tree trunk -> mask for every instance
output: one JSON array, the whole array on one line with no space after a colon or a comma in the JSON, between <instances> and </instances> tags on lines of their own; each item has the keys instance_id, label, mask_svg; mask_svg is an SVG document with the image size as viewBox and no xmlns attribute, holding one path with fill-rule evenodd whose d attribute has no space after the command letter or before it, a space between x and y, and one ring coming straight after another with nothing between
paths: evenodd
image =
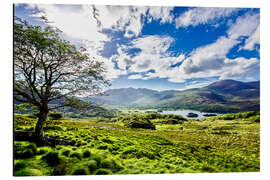
<instances>
[{"instance_id":1,"label":"tree trunk","mask_svg":"<svg viewBox=\"0 0 270 180\"><path fill-rule=\"evenodd\" d=\"M35 128L35 132L34 133L36 138L35 139L37 144L42 145L46 144L45 143L45 140L43 132L43 127L48 115L48 108L43 108L42 110L41 108L38 116L38 120Z\"/></svg>"}]
</instances>

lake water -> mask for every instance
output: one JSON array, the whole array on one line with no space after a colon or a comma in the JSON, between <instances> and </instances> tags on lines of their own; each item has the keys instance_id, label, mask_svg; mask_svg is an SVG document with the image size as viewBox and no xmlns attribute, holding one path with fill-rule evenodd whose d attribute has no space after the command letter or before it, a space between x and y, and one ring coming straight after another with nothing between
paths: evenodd
<instances>
[{"instance_id":1,"label":"lake water","mask_svg":"<svg viewBox=\"0 0 270 180\"><path fill-rule=\"evenodd\" d=\"M194 113L198 115L198 117L194 117L194 119L208 118L207 117L202 115L207 114L212 114L221 115L218 113L212 113L202 112L194 110L190 110L186 109L184 110L168 111L164 111L160 113L163 114L174 114L183 116L185 118L189 118L191 117L187 117L188 113Z\"/></svg>"}]
</instances>

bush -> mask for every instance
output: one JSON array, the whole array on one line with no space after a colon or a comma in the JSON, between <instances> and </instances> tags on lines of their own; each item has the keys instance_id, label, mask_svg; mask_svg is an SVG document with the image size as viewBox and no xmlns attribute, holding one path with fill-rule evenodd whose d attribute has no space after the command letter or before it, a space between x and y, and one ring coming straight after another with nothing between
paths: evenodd
<instances>
[{"instance_id":1,"label":"bush","mask_svg":"<svg viewBox=\"0 0 270 180\"><path fill-rule=\"evenodd\" d=\"M70 157L79 159L80 161L82 157L81 153L77 152L72 152L70 155Z\"/></svg>"},{"instance_id":2,"label":"bush","mask_svg":"<svg viewBox=\"0 0 270 180\"><path fill-rule=\"evenodd\" d=\"M69 149L63 149L61 153L63 155L67 157L70 155L71 150Z\"/></svg>"},{"instance_id":3,"label":"bush","mask_svg":"<svg viewBox=\"0 0 270 180\"><path fill-rule=\"evenodd\" d=\"M51 150L47 147L43 147L41 148L37 151L37 155L42 155L47 153Z\"/></svg>"},{"instance_id":4,"label":"bush","mask_svg":"<svg viewBox=\"0 0 270 180\"><path fill-rule=\"evenodd\" d=\"M96 170L94 174L97 175L107 175L112 174L111 170L107 169L101 169L103 168Z\"/></svg>"},{"instance_id":5,"label":"bush","mask_svg":"<svg viewBox=\"0 0 270 180\"><path fill-rule=\"evenodd\" d=\"M87 158L91 156L91 152L89 150L85 150L83 153L83 158Z\"/></svg>"},{"instance_id":6,"label":"bush","mask_svg":"<svg viewBox=\"0 0 270 180\"><path fill-rule=\"evenodd\" d=\"M30 158L34 156L37 152L37 149L35 144L34 143L24 142L15 142L14 146L15 156L16 159L21 159Z\"/></svg>"},{"instance_id":7,"label":"bush","mask_svg":"<svg viewBox=\"0 0 270 180\"><path fill-rule=\"evenodd\" d=\"M89 175L90 174L88 169L85 167L79 167L75 169L72 173L72 175Z\"/></svg>"},{"instance_id":8,"label":"bush","mask_svg":"<svg viewBox=\"0 0 270 180\"><path fill-rule=\"evenodd\" d=\"M95 160L97 164L98 168L100 166L102 159L103 159L101 155L97 154L93 154L95 155L92 155L91 159Z\"/></svg>"},{"instance_id":9,"label":"bush","mask_svg":"<svg viewBox=\"0 0 270 180\"><path fill-rule=\"evenodd\" d=\"M108 159L105 159L101 161L101 167L107 169L113 169L114 167L114 165L112 161Z\"/></svg>"},{"instance_id":10,"label":"bush","mask_svg":"<svg viewBox=\"0 0 270 180\"><path fill-rule=\"evenodd\" d=\"M26 169L22 169L18 171L14 172L14 176L41 176L43 175L41 171L37 169L25 168Z\"/></svg>"},{"instance_id":11,"label":"bush","mask_svg":"<svg viewBox=\"0 0 270 180\"><path fill-rule=\"evenodd\" d=\"M55 175L65 175L66 174L67 164L63 161L61 161L60 164L56 165L56 168L55 166L52 174Z\"/></svg>"},{"instance_id":12,"label":"bush","mask_svg":"<svg viewBox=\"0 0 270 180\"><path fill-rule=\"evenodd\" d=\"M15 171L17 171L26 167L26 163L22 162L19 162L15 163L14 167Z\"/></svg>"},{"instance_id":13,"label":"bush","mask_svg":"<svg viewBox=\"0 0 270 180\"><path fill-rule=\"evenodd\" d=\"M92 172L96 170L98 168L97 163L95 160L91 160L89 161L88 161L87 165L88 169Z\"/></svg>"},{"instance_id":14,"label":"bush","mask_svg":"<svg viewBox=\"0 0 270 180\"><path fill-rule=\"evenodd\" d=\"M15 158L18 159L23 159L30 158L34 156L34 152L30 149L27 149L21 152L15 152Z\"/></svg>"},{"instance_id":15,"label":"bush","mask_svg":"<svg viewBox=\"0 0 270 180\"><path fill-rule=\"evenodd\" d=\"M49 152L49 153L43 156L42 159L46 161L49 166L55 166L59 164L61 160L59 157L57 152Z\"/></svg>"},{"instance_id":16,"label":"bush","mask_svg":"<svg viewBox=\"0 0 270 180\"><path fill-rule=\"evenodd\" d=\"M61 113L55 112L51 112L47 115L49 116L51 120L57 120L62 118L63 117Z\"/></svg>"}]
</instances>

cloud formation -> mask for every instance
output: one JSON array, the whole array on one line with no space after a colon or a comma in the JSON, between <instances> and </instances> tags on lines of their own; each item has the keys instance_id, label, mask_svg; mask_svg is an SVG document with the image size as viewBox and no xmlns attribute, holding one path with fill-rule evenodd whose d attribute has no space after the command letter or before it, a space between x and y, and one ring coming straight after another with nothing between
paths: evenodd
<instances>
[{"instance_id":1,"label":"cloud formation","mask_svg":"<svg viewBox=\"0 0 270 180\"><path fill-rule=\"evenodd\" d=\"M167 36L149 35L151 36L146 36L139 38L134 39L128 46L122 46L118 48L118 55L113 56L112 59L116 61L118 65L118 67L122 69L126 69L130 72L135 72L139 73L151 71L155 71L155 73L161 73L165 70L169 70L171 66L182 61L186 57L182 54L176 56L172 56L168 50L171 45L174 41L173 37ZM136 53L133 53L132 58L128 52L132 50L140 50ZM138 79L142 77L140 76L132 76L133 80L137 77ZM150 78L147 73L144 77L144 79ZM166 75L163 77L166 78Z\"/></svg>"},{"instance_id":2,"label":"cloud formation","mask_svg":"<svg viewBox=\"0 0 270 180\"><path fill-rule=\"evenodd\" d=\"M174 7L159 7L139 6L94 6L97 10L98 14L97 18L101 23L102 28L115 30L116 31L124 31L124 36L128 38L132 37L136 37L140 34L144 24L144 19L147 19L149 23L150 22L154 19L155 20L160 20L160 23L172 22L173 17L170 13L173 8Z\"/></svg>"},{"instance_id":3,"label":"cloud formation","mask_svg":"<svg viewBox=\"0 0 270 180\"><path fill-rule=\"evenodd\" d=\"M213 8L200 7L196 8L192 8L185 12L175 19L175 22L176 28L182 27L195 26L202 24L212 23L216 21L215 20L229 16L234 13L238 11L240 9L234 8Z\"/></svg>"},{"instance_id":4,"label":"cloud formation","mask_svg":"<svg viewBox=\"0 0 270 180\"><path fill-rule=\"evenodd\" d=\"M29 4L28 7L33 9L37 9L40 11L30 16L39 17L45 16L50 21L52 25L58 28L68 37L78 41L86 47L89 53L98 60L104 62L108 71L107 76L110 79L114 79L122 75L127 73L126 68L129 64L133 64L130 69L136 72L145 71L150 68L149 67L150 62L154 59L153 54L162 52L157 51L164 51L169 48L168 47L160 45L157 38L153 40L156 47L148 48L149 40L143 41L144 38L136 40L132 42L135 48L139 47L148 54L146 55L142 53L139 57L131 60L130 56L122 52L120 47L118 50L119 55L117 61L119 68L115 68L114 60L117 57L113 56L109 59L102 56L100 52L104 50L104 46L106 42L110 41L110 37L102 32L103 29L109 29L115 31L123 31L126 38L137 37L141 32L145 18L149 23L153 20L158 20L162 23L171 22L173 17L170 13L173 7L153 7L143 6L139 7L133 6L104 6L70 5L36 4ZM172 41L168 39L160 43L171 43L165 41ZM141 59L148 57L147 60L142 61ZM161 50L161 46L166 49ZM149 52L150 48L152 52Z\"/></svg>"},{"instance_id":5,"label":"cloud formation","mask_svg":"<svg viewBox=\"0 0 270 180\"><path fill-rule=\"evenodd\" d=\"M260 44L260 26L258 26L255 32L245 41L245 45L244 45L243 49L247 50L251 50L250 51L255 49L255 45Z\"/></svg>"},{"instance_id":6,"label":"cloud formation","mask_svg":"<svg viewBox=\"0 0 270 180\"><path fill-rule=\"evenodd\" d=\"M182 74L178 79L177 76L171 77L170 81L176 82L180 81L181 82L185 79L193 78L212 77L217 76L221 79L225 79L234 78L232 79L250 78L254 75L255 71L259 71L259 60L255 58L245 59L247 58L242 58L230 59L226 56L233 47L241 42L240 39L242 37L252 37L258 27L259 23L259 14L251 14L247 13L237 18L235 23L231 24L231 25L227 32L227 36L222 36L215 42L209 45L204 46L196 49L191 53L189 57L185 59L181 66L177 67L178 71L178 74Z\"/></svg>"},{"instance_id":7,"label":"cloud formation","mask_svg":"<svg viewBox=\"0 0 270 180\"><path fill-rule=\"evenodd\" d=\"M194 78L200 78L217 77L221 79L231 78L236 79L252 79L255 73L259 74L259 59L255 58L238 57L231 59L227 57L231 49L243 42L239 49L252 51L259 42L260 19L259 13L253 12L248 12L229 22L228 29L225 34L217 38L215 42L194 48L189 54L184 54L177 52L173 52L169 49L177 40L169 34L149 35L143 35L142 30L145 24L156 20L160 24L175 23L175 27L174 31L191 26L197 26L205 24L211 24L216 25L219 21L237 13L239 8L191 8L181 14L177 18L173 13L174 7L122 6L55 5L36 5L30 4L29 8L39 9L39 13L31 14L38 17L45 15L52 25L63 31L64 35L81 43L88 50L89 54L105 64L107 71L106 75L108 79L115 79L122 75L128 75L128 79L141 79L164 78L171 82L181 83ZM119 42L116 44L117 52L106 58L102 56L102 52L106 50L105 45L113 40L113 35L109 33L104 33L104 29L113 32L120 32L124 35L119 39L126 39L125 43Z\"/></svg>"}]
</instances>

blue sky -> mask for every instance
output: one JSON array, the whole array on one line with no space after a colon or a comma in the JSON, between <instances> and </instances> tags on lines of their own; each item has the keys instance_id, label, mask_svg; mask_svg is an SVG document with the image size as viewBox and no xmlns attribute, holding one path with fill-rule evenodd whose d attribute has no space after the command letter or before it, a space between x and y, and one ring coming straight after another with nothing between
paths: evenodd
<instances>
[{"instance_id":1,"label":"blue sky","mask_svg":"<svg viewBox=\"0 0 270 180\"><path fill-rule=\"evenodd\" d=\"M86 47L90 55L103 62L107 70L106 77L111 80L112 86L109 88L121 88L125 87L148 88L159 90L180 89L180 90L205 86L214 81L225 79L232 79L244 81L256 81L260 79L260 10L255 8L217 8L185 7L111 6L73 5L17 4L14 10L15 15L28 21L32 24L44 26L45 24L39 20L39 17L45 15L52 25L57 27L63 31L62 37L79 46Z\"/></svg>"}]
</instances>

